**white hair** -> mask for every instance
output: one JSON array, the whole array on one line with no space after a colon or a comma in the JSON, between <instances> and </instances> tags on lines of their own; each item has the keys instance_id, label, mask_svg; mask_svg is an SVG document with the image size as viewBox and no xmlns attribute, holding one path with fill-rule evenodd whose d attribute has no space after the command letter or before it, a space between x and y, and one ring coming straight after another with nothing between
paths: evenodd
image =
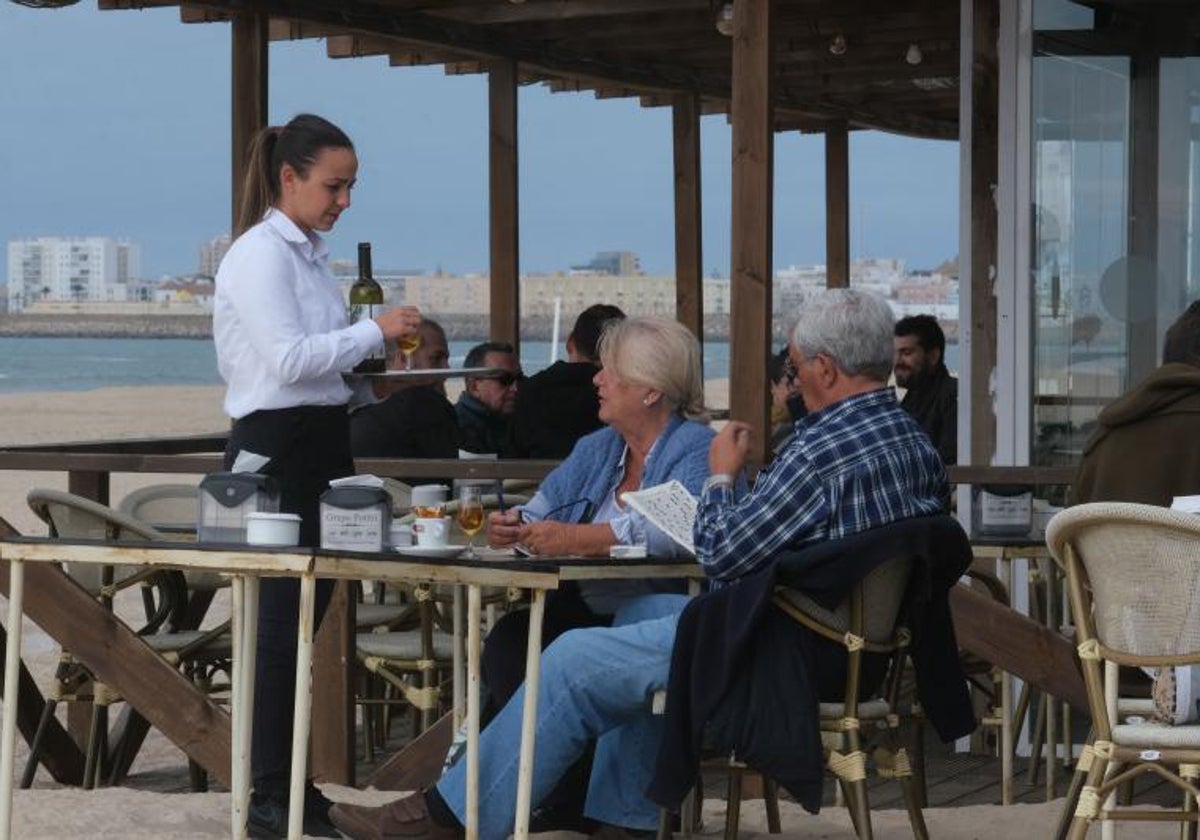
<instances>
[{"instance_id":1,"label":"white hair","mask_svg":"<svg viewBox=\"0 0 1200 840\"><path fill-rule=\"evenodd\" d=\"M704 386L699 342L687 328L675 321L659 317L646 316L609 321L600 341L599 352L602 366L626 382L651 388L660 392L673 409L689 419L707 422L707 413L704 407Z\"/></svg>"},{"instance_id":2,"label":"white hair","mask_svg":"<svg viewBox=\"0 0 1200 840\"><path fill-rule=\"evenodd\" d=\"M791 334L791 342L808 359L822 353L830 357L844 374L854 376L864 376L886 382L892 368L894 316L887 302L875 295L855 289L827 289L804 302Z\"/></svg>"}]
</instances>

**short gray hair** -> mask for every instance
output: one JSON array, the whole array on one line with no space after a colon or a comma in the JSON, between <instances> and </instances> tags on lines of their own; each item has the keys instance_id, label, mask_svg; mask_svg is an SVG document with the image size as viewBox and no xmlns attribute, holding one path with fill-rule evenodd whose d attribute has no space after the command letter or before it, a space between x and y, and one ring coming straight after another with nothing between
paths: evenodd
<instances>
[{"instance_id":1,"label":"short gray hair","mask_svg":"<svg viewBox=\"0 0 1200 840\"><path fill-rule=\"evenodd\" d=\"M680 323L665 318L646 316L609 321L600 340L599 353L602 366L626 382L660 391L673 410L690 419L707 422L708 417L704 405L704 388L700 345L695 336Z\"/></svg>"},{"instance_id":2,"label":"short gray hair","mask_svg":"<svg viewBox=\"0 0 1200 840\"><path fill-rule=\"evenodd\" d=\"M822 353L830 357L844 374L854 376L864 376L881 381L886 381L892 369L894 316L887 302L875 295L855 289L828 289L804 301L791 334L792 344L808 359Z\"/></svg>"}]
</instances>

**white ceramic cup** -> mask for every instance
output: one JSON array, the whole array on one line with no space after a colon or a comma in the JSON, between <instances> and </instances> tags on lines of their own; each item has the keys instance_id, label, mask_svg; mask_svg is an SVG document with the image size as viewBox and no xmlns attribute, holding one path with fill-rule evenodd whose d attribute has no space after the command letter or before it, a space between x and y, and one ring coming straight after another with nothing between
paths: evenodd
<instances>
[{"instance_id":1,"label":"white ceramic cup","mask_svg":"<svg viewBox=\"0 0 1200 840\"><path fill-rule=\"evenodd\" d=\"M389 545L393 547L407 547L413 545L413 531L411 525L397 522L393 522L390 527L389 536Z\"/></svg>"},{"instance_id":2,"label":"white ceramic cup","mask_svg":"<svg viewBox=\"0 0 1200 840\"><path fill-rule=\"evenodd\" d=\"M246 514L246 542L251 545L284 547L297 546L299 542L299 534L301 519L299 515L288 513L253 512Z\"/></svg>"},{"instance_id":3,"label":"white ceramic cup","mask_svg":"<svg viewBox=\"0 0 1200 840\"><path fill-rule=\"evenodd\" d=\"M439 518L418 518L414 520L412 527L413 538L417 546L429 548L442 548L448 545L450 526L450 517L441 517Z\"/></svg>"}]
</instances>

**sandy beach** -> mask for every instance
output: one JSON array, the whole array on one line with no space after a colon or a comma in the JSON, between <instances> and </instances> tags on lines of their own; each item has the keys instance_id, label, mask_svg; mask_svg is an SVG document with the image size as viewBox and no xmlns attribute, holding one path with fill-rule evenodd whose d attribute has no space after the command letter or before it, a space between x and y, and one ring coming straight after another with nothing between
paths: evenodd
<instances>
[{"instance_id":1,"label":"sandy beach","mask_svg":"<svg viewBox=\"0 0 1200 840\"><path fill-rule=\"evenodd\" d=\"M58 788L44 771L39 773L33 790L17 792L13 835L18 838L57 838L81 835L110 838L193 838L229 835L229 801L226 793L189 794L183 754L158 733L152 731L125 787L88 791ZM174 387L170 388L126 388L67 393L32 393L0 396L0 424L5 445L199 434L220 430L228 425L220 406L221 387ZM1057 817L1059 802L1042 805L1023 805L1006 808L987 806L928 810L927 819L934 838L1010 838L1022 840L1047 834ZM0 471L0 514L24 533L44 533L44 528L23 502L26 490L37 485L66 488L65 474ZM815 818L784 802L784 836L844 838L854 836L844 811L830 809ZM57 657L57 645L27 621L24 654L40 685L47 686ZM196 481L197 476L113 475L112 494L114 501L136 486L159 481ZM877 836L887 838L911 837L904 813L880 811L873 820ZM766 835L761 803L751 802L743 807L743 836ZM397 795L327 786L326 793L333 799L380 802ZM708 802L705 835L720 835L724 802ZM727 405L727 381L709 382L709 402L714 405ZM1175 830L1166 827L1139 830L1138 837L1174 836ZM23 740L18 743L17 769L19 774L27 751Z\"/></svg>"}]
</instances>

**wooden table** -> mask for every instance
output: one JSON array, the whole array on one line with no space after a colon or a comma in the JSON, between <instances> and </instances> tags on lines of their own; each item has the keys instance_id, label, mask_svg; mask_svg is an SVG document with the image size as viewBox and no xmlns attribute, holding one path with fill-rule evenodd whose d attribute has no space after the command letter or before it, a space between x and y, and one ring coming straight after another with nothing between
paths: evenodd
<instances>
[{"instance_id":1,"label":"wooden table","mask_svg":"<svg viewBox=\"0 0 1200 840\"><path fill-rule=\"evenodd\" d=\"M406 583L450 583L468 587L467 672L467 837L478 837L479 666L481 642L481 589L485 586L520 587L532 592L515 835L522 840L528 835L536 711L545 593L567 580L674 578L698 578L704 575L692 560L545 558L502 559L492 556L470 561L373 554L235 546L202 546L173 543L112 543L31 538L0 539L0 559L10 562L10 593L4 698L16 698L20 655L24 562L69 562L215 571L233 576L233 616L231 827L234 838L245 838L250 782L250 755L257 621L258 583L260 576L284 576L300 578L299 628L288 836L301 837L308 737L311 729L311 671L316 579L368 579ZM5 702L0 749L0 840L10 837L16 726L16 702Z\"/></svg>"}]
</instances>

